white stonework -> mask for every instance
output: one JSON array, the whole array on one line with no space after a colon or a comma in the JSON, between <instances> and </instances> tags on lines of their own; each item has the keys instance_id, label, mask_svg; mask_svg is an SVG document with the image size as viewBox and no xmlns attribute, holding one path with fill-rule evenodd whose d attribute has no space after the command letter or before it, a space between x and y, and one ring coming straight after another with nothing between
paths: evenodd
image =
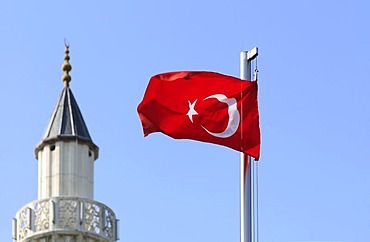
<instances>
[{"instance_id":1,"label":"white stonework","mask_svg":"<svg viewBox=\"0 0 370 242\"><path fill-rule=\"evenodd\" d=\"M26 242L99 242L112 242L117 240L117 221L114 213L110 208L103 204L89 199L66 197L56 197L35 201L28 204L18 211L14 220L13 237L13 241Z\"/></svg>"},{"instance_id":2,"label":"white stonework","mask_svg":"<svg viewBox=\"0 0 370 242\"><path fill-rule=\"evenodd\" d=\"M68 196L73 197L80 197L93 199L94 171L94 157L93 153L86 144L82 144L77 141L57 141L56 143L48 145L38 152L39 163L38 168L38 199L42 199L52 197Z\"/></svg>"},{"instance_id":3,"label":"white stonework","mask_svg":"<svg viewBox=\"0 0 370 242\"><path fill-rule=\"evenodd\" d=\"M94 163L95 157L88 144L77 140L58 140L54 143L46 144L38 152L38 200L32 202L26 205L18 211L13 221L13 242L113 242L118 240L117 229L117 220L114 213L110 208L103 204L93 200L94 170Z\"/></svg>"}]
</instances>

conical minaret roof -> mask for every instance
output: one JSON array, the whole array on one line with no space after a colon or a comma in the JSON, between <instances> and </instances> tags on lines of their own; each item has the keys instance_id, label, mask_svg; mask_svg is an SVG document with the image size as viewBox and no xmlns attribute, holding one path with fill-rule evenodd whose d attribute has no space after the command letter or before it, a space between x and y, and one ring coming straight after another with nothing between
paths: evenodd
<instances>
[{"instance_id":1,"label":"conical minaret roof","mask_svg":"<svg viewBox=\"0 0 370 242\"><path fill-rule=\"evenodd\" d=\"M71 81L71 77L69 74L72 68L69 62L69 46L66 45L64 61L61 69L65 72L62 78L64 83L64 87L50 119L47 127L40 143L35 149L36 159L38 155L38 151L42 149L46 144L50 144L62 140L68 141L75 140L88 144L90 148L95 154L95 159L98 159L98 147L93 142L89 133L81 112L74 96L69 86L69 82Z\"/></svg>"}]
</instances>

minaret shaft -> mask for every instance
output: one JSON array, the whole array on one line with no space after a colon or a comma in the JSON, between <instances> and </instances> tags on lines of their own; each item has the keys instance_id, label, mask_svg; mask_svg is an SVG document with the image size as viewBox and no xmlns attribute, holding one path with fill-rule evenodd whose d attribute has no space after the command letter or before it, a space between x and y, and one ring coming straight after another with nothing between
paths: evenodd
<instances>
[{"instance_id":1,"label":"minaret shaft","mask_svg":"<svg viewBox=\"0 0 370 242\"><path fill-rule=\"evenodd\" d=\"M58 141L55 143L44 147L42 150L38 151L39 163L38 188L38 199L42 199L52 197L80 197L93 199L94 171L94 158L92 153L86 144L82 144L77 141L73 142Z\"/></svg>"}]
</instances>

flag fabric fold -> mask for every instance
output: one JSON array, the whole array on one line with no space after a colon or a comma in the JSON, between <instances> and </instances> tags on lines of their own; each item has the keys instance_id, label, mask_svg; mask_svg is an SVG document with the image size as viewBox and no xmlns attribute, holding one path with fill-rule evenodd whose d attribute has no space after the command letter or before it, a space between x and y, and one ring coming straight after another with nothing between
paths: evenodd
<instances>
[{"instance_id":1,"label":"flag fabric fold","mask_svg":"<svg viewBox=\"0 0 370 242\"><path fill-rule=\"evenodd\" d=\"M144 95L142 102L138 105L137 110L143 127L144 137L154 132L161 132L175 139L190 139L222 145L242 152L253 157L258 160L260 152L260 138L259 117L257 97L257 82L246 81L233 77L213 72L199 71L182 71L164 73L153 76L150 80Z\"/></svg>"}]
</instances>

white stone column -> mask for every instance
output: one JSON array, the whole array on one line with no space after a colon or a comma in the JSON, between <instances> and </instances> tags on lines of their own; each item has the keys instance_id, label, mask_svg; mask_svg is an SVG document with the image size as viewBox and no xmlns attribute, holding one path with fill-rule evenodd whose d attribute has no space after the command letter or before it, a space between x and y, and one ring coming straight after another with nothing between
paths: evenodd
<instances>
[{"instance_id":1,"label":"white stone column","mask_svg":"<svg viewBox=\"0 0 370 242\"><path fill-rule=\"evenodd\" d=\"M38 153L39 162L38 187L38 200L53 197L66 196L71 197L80 197L93 199L94 171L94 156L93 151L90 150L88 145L75 141L58 141L54 144L46 145Z\"/></svg>"}]
</instances>

